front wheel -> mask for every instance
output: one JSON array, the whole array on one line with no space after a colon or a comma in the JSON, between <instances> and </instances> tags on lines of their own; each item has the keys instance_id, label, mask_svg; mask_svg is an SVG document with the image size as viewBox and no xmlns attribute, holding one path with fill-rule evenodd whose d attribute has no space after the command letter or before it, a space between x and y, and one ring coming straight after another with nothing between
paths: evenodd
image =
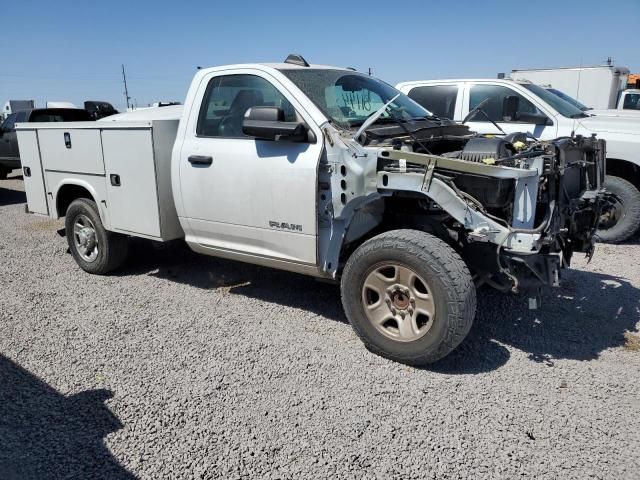
<instances>
[{"instance_id":1,"label":"front wheel","mask_svg":"<svg viewBox=\"0 0 640 480\"><path fill-rule=\"evenodd\" d=\"M627 240L634 235L640 226L640 192L632 183L619 177L611 176L607 176L604 183L605 188L613 197L609 204L606 206L601 217L597 232L597 238L601 241L607 243L619 243Z\"/></svg>"},{"instance_id":2,"label":"front wheel","mask_svg":"<svg viewBox=\"0 0 640 480\"><path fill-rule=\"evenodd\" d=\"M342 302L347 316L353 328L369 350L388 359L416 366L432 363L444 357L457 347L469 332L475 315L476 305L476 292L467 266L456 252L442 240L424 232L412 230L397 230L384 233L369 240L359 247L350 257L343 272L341 283Z\"/></svg>"},{"instance_id":3,"label":"front wheel","mask_svg":"<svg viewBox=\"0 0 640 480\"><path fill-rule=\"evenodd\" d=\"M70 205L66 213L65 224L66 235L70 251L77 264L88 273L102 275L106 274L120 267L126 258L128 248L127 236L107 231L102 224L95 201L84 198L74 200Z\"/></svg>"}]
</instances>

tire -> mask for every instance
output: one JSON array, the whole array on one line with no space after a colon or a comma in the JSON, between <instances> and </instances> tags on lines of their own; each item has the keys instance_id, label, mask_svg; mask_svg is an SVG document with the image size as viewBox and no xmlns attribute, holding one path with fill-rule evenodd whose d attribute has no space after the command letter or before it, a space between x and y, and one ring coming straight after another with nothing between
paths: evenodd
<instances>
[{"instance_id":1,"label":"tire","mask_svg":"<svg viewBox=\"0 0 640 480\"><path fill-rule=\"evenodd\" d=\"M476 309L476 291L469 271L465 263L451 247L435 236L417 230L395 230L384 233L365 242L351 255L344 269L341 281L341 294L344 310L354 330L370 351L391 360L415 366L421 366L438 361L455 349L467 335L472 325ZM425 310L431 314L424 315Z\"/></svg>"},{"instance_id":2,"label":"tire","mask_svg":"<svg viewBox=\"0 0 640 480\"><path fill-rule=\"evenodd\" d=\"M617 215L617 220L609 220L611 213L605 213L602 221L596 233L599 241L607 243L618 243L626 241L635 234L640 226L640 192L632 183L619 177L611 176L607 176L604 183L605 189L616 197L616 204L614 208L618 210Z\"/></svg>"},{"instance_id":3,"label":"tire","mask_svg":"<svg viewBox=\"0 0 640 480\"><path fill-rule=\"evenodd\" d=\"M128 246L127 236L107 231L102 224L95 202L85 198L75 199L70 205L66 213L65 224L66 235L70 251L77 264L85 271L92 274L103 275L113 271L122 265L127 256Z\"/></svg>"}]
</instances>

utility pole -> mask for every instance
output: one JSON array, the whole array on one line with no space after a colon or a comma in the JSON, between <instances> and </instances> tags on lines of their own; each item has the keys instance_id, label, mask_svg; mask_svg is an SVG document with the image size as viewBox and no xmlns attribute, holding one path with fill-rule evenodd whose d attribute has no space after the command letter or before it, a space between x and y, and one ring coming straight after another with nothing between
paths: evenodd
<instances>
[{"instance_id":1,"label":"utility pole","mask_svg":"<svg viewBox=\"0 0 640 480\"><path fill-rule=\"evenodd\" d=\"M128 94L127 82L126 79L125 68L123 64L122 65L122 73L124 86L125 90L124 94L125 94L127 110L130 108L130 101L129 103L130 98Z\"/></svg>"}]
</instances>

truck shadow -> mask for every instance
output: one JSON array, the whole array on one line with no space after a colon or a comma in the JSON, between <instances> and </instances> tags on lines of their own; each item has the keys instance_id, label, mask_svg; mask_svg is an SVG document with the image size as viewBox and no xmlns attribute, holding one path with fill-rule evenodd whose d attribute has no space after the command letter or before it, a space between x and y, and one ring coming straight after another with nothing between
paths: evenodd
<instances>
[{"instance_id":1,"label":"truck shadow","mask_svg":"<svg viewBox=\"0 0 640 480\"><path fill-rule=\"evenodd\" d=\"M543 306L537 310L528 310L525 297L503 294L487 287L478 290L478 309L473 328L466 340L459 348L431 369L444 373L475 373L495 368L508 360L510 353L504 346L509 346L526 353L530 361L552 366L556 360L566 359L582 361L596 360L604 350L624 346L626 342L625 332L637 332L637 325L640 320L640 290L622 278L610 275L576 270L569 270L564 273L563 286L558 289L547 289L543 296Z\"/></svg>"},{"instance_id":2,"label":"truck shadow","mask_svg":"<svg viewBox=\"0 0 640 480\"><path fill-rule=\"evenodd\" d=\"M24 191L15 190L6 188L0 186L0 206L5 206L17 204L22 204L26 203L26 195Z\"/></svg>"},{"instance_id":3,"label":"truck shadow","mask_svg":"<svg viewBox=\"0 0 640 480\"><path fill-rule=\"evenodd\" d=\"M561 289L548 289L543 296L543 306L538 310L528 310L525 297L501 293L489 288L479 288L477 314L472 330L461 346L443 360L429 367L431 371L450 374L472 374L494 370L505 364L510 358L509 346L526 353L531 361L551 365L558 359L568 359L585 361L597 359L604 350L625 345L625 332L636 332L636 325L640 320L640 290L621 277L569 269L565 274ZM337 322L347 323L341 305L338 285L324 283L301 275L195 254L182 244L169 246L150 247L148 242L136 241L127 269L118 274L123 275L147 274L205 289L225 288L230 293L290 307L303 309Z\"/></svg>"},{"instance_id":4,"label":"truck shadow","mask_svg":"<svg viewBox=\"0 0 640 480\"><path fill-rule=\"evenodd\" d=\"M69 396L65 396L4 356L0 354L0 479L9 480L72 478L91 478L132 479L137 478L117 462L103 443L103 437L123 427L120 422L103 403L113 395L110 391L102 389L87 391Z\"/></svg>"}]
</instances>

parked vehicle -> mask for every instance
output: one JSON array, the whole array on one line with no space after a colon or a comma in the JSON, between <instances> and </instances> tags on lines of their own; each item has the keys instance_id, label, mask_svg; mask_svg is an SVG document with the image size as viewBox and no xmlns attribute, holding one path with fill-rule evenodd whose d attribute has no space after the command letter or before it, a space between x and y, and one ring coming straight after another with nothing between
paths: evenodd
<instances>
[{"instance_id":1,"label":"parked vehicle","mask_svg":"<svg viewBox=\"0 0 640 480\"><path fill-rule=\"evenodd\" d=\"M92 120L89 115L85 110L76 109L48 108L46 109L35 109L18 111L9 115L5 120L0 127L0 179L6 179L8 174L13 170L20 168L20 155L15 127L16 123L27 122L45 122L86 121Z\"/></svg>"},{"instance_id":2,"label":"parked vehicle","mask_svg":"<svg viewBox=\"0 0 640 480\"><path fill-rule=\"evenodd\" d=\"M115 121L57 124L20 124L17 129L24 168L30 169L24 180L30 212L64 218L70 252L80 267L91 274L106 274L124 263L129 235L160 241L184 239L193 251L340 281L343 306L350 323L369 349L385 357L410 364L432 363L450 353L469 332L477 307L474 280L504 290L531 292L533 306L540 285L558 285L560 270L569 265L573 252L593 253L593 238L602 200L601 185L604 175L604 142L591 137L567 138L542 142L518 133L502 139L474 135L468 128L434 116L388 84L349 69L309 65L301 56L290 56L285 63L233 65L199 70L193 79L180 120L140 120L127 120L127 113Z\"/></svg>"},{"instance_id":3,"label":"parked vehicle","mask_svg":"<svg viewBox=\"0 0 640 480\"><path fill-rule=\"evenodd\" d=\"M468 79L464 80L441 80L406 82L399 84L397 88L438 116L466 123L473 130L481 133L498 135L524 131L540 140L549 140L559 137L588 136L595 135L607 141L607 179L604 186L612 195L604 212L598 235L601 240L614 243L625 241L635 233L640 225L640 119L629 116L621 117L590 115L540 86L528 82L505 79Z\"/></svg>"},{"instance_id":4,"label":"parked vehicle","mask_svg":"<svg viewBox=\"0 0 640 480\"><path fill-rule=\"evenodd\" d=\"M616 67L612 65L605 65L601 66L540 69L513 69L510 76L514 80L524 80L541 85L547 85L566 93L585 105L598 110L624 108L624 101L620 104L621 94L626 88L629 75L629 69L625 67Z\"/></svg>"},{"instance_id":5,"label":"parked vehicle","mask_svg":"<svg viewBox=\"0 0 640 480\"><path fill-rule=\"evenodd\" d=\"M628 89L621 92L621 95L618 104L618 110L627 110L640 111L640 89Z\"/></svg>"},{"instance_id":6,"label":"parked vehicle","mask_svg":"<svg viewBox=\"0 0 640 480\"><path fill-rule=\"evenodd\" d=\"M5 104L1 113L0 114L0 121L2 121L8 117L11 113L23 110L27 110L35 108L35 104L34 100L8 100Z\"/></svg>"},{"instance_id":7,"label":"parked vehicle","mask_svg":"<svg viewBox=\"0 0 640 480\"><path fill-rule=\"evenodd\" d=\"M98 120L119 113L110 103L102 101L84 101L84 109L88 112L93 120Z\"/></svg>"}]
</instances>

